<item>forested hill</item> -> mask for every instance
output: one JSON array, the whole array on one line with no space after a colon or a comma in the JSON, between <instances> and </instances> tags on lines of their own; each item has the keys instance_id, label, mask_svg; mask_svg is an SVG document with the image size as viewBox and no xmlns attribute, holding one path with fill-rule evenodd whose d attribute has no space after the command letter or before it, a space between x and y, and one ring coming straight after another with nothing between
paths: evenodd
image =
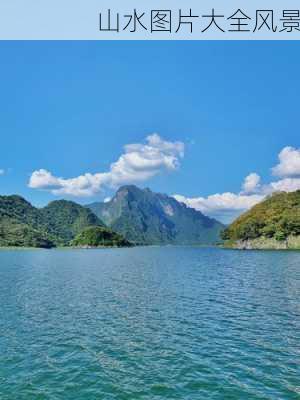
<instances>
[{"instance_id":1,"label":"forested hill","mask_svg":"<svg viewBox=\"0 0 300 400\"><path fill-rule=\"evenodd\" d=\"M222 234L223 239L230 245L234 247L236 245L261 248L298 248L300 244L300 190L288 193L284 192L276 193L270 196L236 219Z\"/></svg>"},{"instance_id":2,"label":"forested hill","mask_svg":"<svg viewBox=\"0 0 300 400\"><path fill-rule=\"evenodd\" d=\"M68 245L72 239L86 228L92 226L104 226L103 222L89 210L73 202L62 200L52 202L47 207L40 209L34 207L22 197L14 195L12 196L0 196L0 246L51 247L61 245Z\"/></svg>"},{"instance_id":3,"label":"forested hill","mask_svg":"<svg viewBox=\"0 0 300 400\"><path fill-rule=\"evenodd\" d=\"M122 246L130 243L141 244L177 244L184 245L213 244L219 241L220 231L224 228L222 224L164 194L154 193L148 189L140 189L135 186L124 186L119 189L113 199L107 203L98 203L85 207L71 201L61 200L54 201L44 208L36 208L23 198L19 196L0 196L0 246L41 247L68 246L73 244L93 247L98 241L100 246L104 245ZM95 227L103 229L89 229Z\"/></svg>"}]
</instances>

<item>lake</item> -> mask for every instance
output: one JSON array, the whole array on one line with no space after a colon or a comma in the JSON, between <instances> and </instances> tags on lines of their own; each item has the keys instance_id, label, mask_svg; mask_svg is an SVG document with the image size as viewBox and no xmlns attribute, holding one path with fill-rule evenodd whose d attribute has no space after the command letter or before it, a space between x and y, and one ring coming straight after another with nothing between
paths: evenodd
<instances>
[{"instance_id":1,"label":"lake","mask_svg":"<svg viewBox=\"0 0 300 400\"><path fill-rule=\"evenodd\" d=\"M0 400L7 400L92 400L139 400L182 399L186 400L217 399L300 399L300 252L242 251L189 247L142 247L129 249L75 250L0 250Z\"/></svg>"}]
</instances>

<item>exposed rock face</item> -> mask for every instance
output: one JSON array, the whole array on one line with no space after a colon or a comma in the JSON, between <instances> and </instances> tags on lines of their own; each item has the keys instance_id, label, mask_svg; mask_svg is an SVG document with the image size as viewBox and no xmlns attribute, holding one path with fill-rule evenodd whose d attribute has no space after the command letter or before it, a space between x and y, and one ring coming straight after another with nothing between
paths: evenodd
<instances>
[{"instance_id":1,"label":"exposed rock face","mask_svg":"<svg viewBox=\"0 0 300 400\"><path fill-rule=\"evenodd\" d=\"M238 240L229 247L244 250L257 250L261 249L272 250L285 250L292 249L296 250L300 249L300 236L288 236L285 240L279 241L272 238L260 237L262 238L243 240Z\"/></svg>"},{"instance_id":2,"label":"exposed rock face","mask_svg":"<svg viewBox=\"0 0 300 400\"><path fill-rule=\"evenodd\" d=\"M128 240L135 243L144 244L213 244L220 240L219 235L224 226L219 222L214 219L207 217L200 212L188 207L184 204L179 202L175 199L164 194L155 193L148 189L140 189L134 185L121 187L110 201L105 203L95 203L87 206L101 219L110 227L115 231L120 233Z\"/></svg>"}]
</instances>

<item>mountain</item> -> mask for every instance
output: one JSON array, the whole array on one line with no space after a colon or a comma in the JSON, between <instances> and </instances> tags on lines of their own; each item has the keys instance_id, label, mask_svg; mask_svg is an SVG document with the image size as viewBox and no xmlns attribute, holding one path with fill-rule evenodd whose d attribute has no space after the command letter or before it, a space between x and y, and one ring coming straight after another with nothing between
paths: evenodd
<instances>
[{"instance_id":1,"label":"mountain","mask_svg":"<svg viewBox=\"0 0 300 400\"><path fill-rule=\"evenodd\" d=\"M225 245L229 247L251 249L288 249L286 248L300 249L300 190L288 193L284 192L275 193L243 214L238 218L222 233L222 237L225 241Z\"/></svg>"},{"instance_id":2,"label":"mountain","mask_svg":"<svg viewBox=\"0 0 300 400\"><path fill-rule=\"evenodd\" d=\"M84 229L91 226L104 226L103 222L94 214L91 211L80 205L71 201L61 200L54 201L39 211L46 228L48 234L57 238L56 242L63 245L67 244Z\"/></svg>"},{"instance_id":3,"label":"mountain","mask_svg":"<svg viewBox=\"0 0 300 400\"><path fill-rule=\"evenodd\" d=\"M46 247L49 248L55 245L49 236L42 228L42 219L37 209L20 196L15 195L13 196L0 196L0 246L42 247Z\"/></svg>"},{"instance_id":4,"label":"mountain","mask_svg":"<svg viewBox=\"0 0 300 400\"><path fill-rule=\"evenodd\" d=\"M149 189L141 189L132 185L121 187L110 201L105 203L94 203L86 206L91 210L109 226L115 231L121 234L128 240L138 244L211 244L219 241L219 233L224 227L221 223L205 216L200 212L193 209L164 194L154 193Z\"/></svg>"},{"instance_id":5,"label":"mountain","mask_svg":"<svg viewBox=\"0 0 300 400\"><path fill-rule=\"evenodd\" d=\"M15 196L0 196L0 246L11 246L46 247L48 248L60 245L61 246L67 245L80 233L87 227L102 227L104 231L106 229L111 233L111 231L105 228L103 222L88 209L71 201L60 200L51 202L48 206L40 209L34 207L22 197L14 195Z\"/></svg>"}]
</instances>

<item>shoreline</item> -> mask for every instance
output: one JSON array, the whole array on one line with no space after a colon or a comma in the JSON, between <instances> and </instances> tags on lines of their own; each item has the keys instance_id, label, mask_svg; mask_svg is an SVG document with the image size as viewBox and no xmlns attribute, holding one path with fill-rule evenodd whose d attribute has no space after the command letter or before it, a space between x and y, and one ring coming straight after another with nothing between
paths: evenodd
<instances>
[{"instance_id":1,"label":"shoreline","mask_svg":"<svg viewBox=\"0 0 300 400\"><path fill-rule=\"evenodd\" d=\"M280 241L273 238L269 238L264 236L258 237L254 239L240 240L242 239L234 240L230 240L224 243L224 248L234 249L239 250L300 250L300 236L293 236L291 235Z\"/></svg>"},{"instance_id":2,"label":"shoreline","mask_svg":"<svg viewBox=\"0 0 300 400\"><path fill-rule=\"evenodd\" d=\"M148 248L190 248L207 249L212 248L222 250L231 250L244 252L261 251L274 251L278 252L285 251L300 251L300 247L292 247L294 248L284 247L275 248L269 247L242 247L235 244L231 245L149 245L123 246L119 247L117 246L91 246L87 247L65 246L60 246L51 248L31 247L0 247L0 252L3 251L53 251L57 250L61 251L84 250L94 250L117 249L124 249L143 248L147 247Z\"/></svg>"},{"instance_id":3,"label":"shoreline","mask_svg":"<svg viewBox=\"0 0 300 400\"><path fill-rule=\"evenodd\" d=\"M126 246L59 246L50 248L36 247L30 247L6 246L0 247L0 251L3 250L86 250L109 249L120 249L125 248L129 249L134 248L141 248L145 247L150 248L173 248L171 247L180 248L188 247L191 248L216 248L218 249L223 248L218 244L161 244L138 244L140 245Z\"/></svg>"}]
</instances>

